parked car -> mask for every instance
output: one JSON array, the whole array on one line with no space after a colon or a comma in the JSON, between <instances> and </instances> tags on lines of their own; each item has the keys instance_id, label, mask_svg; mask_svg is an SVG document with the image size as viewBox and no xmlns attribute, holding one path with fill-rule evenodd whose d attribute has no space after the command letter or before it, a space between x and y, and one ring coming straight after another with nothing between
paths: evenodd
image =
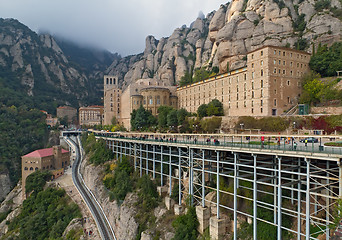
<instances>
[{"instance_id":1,"label":"parked car","mask_svg":"<svg viewBox=\"0 0 342 240\"><path fill-rule=\"evenodd\" d=\"M305 140L307 140L307 143L313 143L311 142L316 143L318 142L318 139L313 137L307 137L309 138L301 139L300 142L305 143Z\"/></svg>"}]
</instances>

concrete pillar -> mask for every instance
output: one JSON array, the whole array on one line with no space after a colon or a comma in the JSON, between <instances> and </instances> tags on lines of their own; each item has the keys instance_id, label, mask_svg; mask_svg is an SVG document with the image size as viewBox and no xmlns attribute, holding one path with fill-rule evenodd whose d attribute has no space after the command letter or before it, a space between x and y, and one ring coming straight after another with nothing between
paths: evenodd
<instances>
[{"instance_id":1,"label":"concrete pillar","mask_svg":"<svg viewBox=\"0 0 342 240\"><path fill-rule=\"evenodd\" d=\"M166 196L165 199L165 204L167 209L169 210L173 208L175 204L175 201L168 196Z\"/></svg>"},{"instance_id":2,"label":"concrete pillar","mask_svg":"<svg viewBox=\"0 0 342 240\"><path fill-rule=\"evenodd\" d=\"M182 205L175 204L174 207L174 211L175 215L181 215L183 211L183 209Z\"/></svg>"},{"instance_id":3,"label":"concrete pillar","mask_svg":"<svg viewBox=\"0 0 342 240\"><path fill-rule=\"evenodd\" d=\"M213 240L223 240L226 233L227 232L228 222L226 218L220 218L220 219L215 216L213 217L211 217L209 223L210 234L210 238Z\"/></svg>"},{"instance_id":4,"label":"concrete pillar","mask_svg":"<svg viewBox=\"0 0 342 240\"><path fill-rule=\"evenodd\" d=\"M203 234L206 228L207 229L209 226L210 212L210 208L208 207L196 206L196 212L197 218L199 222L199 225L198 230L200 234Z\"/></svg>"}]
</instances>

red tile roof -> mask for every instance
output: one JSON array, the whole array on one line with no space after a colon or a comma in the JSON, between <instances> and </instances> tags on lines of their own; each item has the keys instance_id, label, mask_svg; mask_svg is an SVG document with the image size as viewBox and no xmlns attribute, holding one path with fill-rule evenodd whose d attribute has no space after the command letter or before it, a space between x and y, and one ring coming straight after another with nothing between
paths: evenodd
<instances>
[{"instance_id":1,"label":"red tile roof","mask_svg":"<svg viewBox=\"0 0 342 240\"><path fill-rule=\"evenodd\" d=\"M23 156L24 157L35 157L39 158L38 157L42 158L43 157L52 156L53 154L53 148L51 147L52 148L41 149L37 150ZM69 151L62 149L62 153L68 153Z\"/></svg>"}]
</instances>

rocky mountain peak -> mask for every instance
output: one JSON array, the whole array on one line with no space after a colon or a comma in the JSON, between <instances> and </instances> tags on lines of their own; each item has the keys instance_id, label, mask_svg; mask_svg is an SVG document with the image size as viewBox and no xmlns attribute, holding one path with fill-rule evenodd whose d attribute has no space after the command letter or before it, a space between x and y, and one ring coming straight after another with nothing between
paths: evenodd
<instances>
[{"instance_id":1,"label":"rocky mountain peak","mask_svg":"<svg viewBox=\"0 0 342 240\"><path fill-rule=\"evenodd\" d=\"M174 30L169 38L161 38L158 42L152 35L146 38L146 48L143 56L128 63L124 58L110 67L106 72L119 76L124 85L146 77L154 78L167 84L177 84L186 71L190 72L192 68L209 67L218 66L221 72L225 72L228 64L231 70L245 65L245 57L248 52L266 45L284 46L311 51L311 45L320 43L329 44L341 40L342 33L341 12L341 0L331 0L329 5L324 5L324 1L319 0L234 0L229 3L221 5L219 9L208 14L206 18L198 18L189 27L183 26Z\"/></svg>"}]
</instances>

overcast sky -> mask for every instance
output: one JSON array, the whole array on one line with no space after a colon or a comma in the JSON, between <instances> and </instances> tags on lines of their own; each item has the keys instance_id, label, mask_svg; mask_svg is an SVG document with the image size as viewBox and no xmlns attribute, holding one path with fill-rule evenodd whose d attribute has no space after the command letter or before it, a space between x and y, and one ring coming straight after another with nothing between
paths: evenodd
<instances>
[{"instance_id":1,"label":"overcast sky","mask_svg":"<svg viewBox=\"0 0 342 240\"><path fill-rule=\"evenodd\" d=\"M117 52L124 56L143 52L145 45L145 39L147 35L154 35L157 39L171 35L174 29L185 24L188 26L198 17L200 10L206 15L210 12L218 9L220 5L228 2L228 0L115 0L0 0L0 18L15 18L36 32L43 30L48 32L54 35L58 35L74 41L95 46L106 49L112 52Z\"/></svg>"}]
</instances>

